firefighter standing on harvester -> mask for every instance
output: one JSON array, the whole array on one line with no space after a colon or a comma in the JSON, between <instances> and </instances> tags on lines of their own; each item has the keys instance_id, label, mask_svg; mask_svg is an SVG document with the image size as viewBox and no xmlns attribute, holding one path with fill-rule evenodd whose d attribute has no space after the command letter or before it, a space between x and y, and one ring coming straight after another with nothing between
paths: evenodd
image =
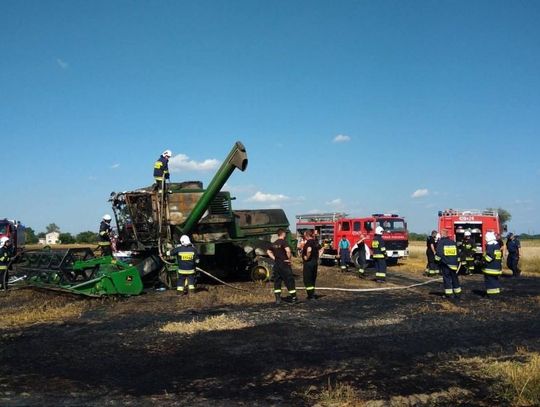
<instances>
[{"instance_id":1,"label":"firefighter standing on harvester","mask_svg":"<svg viewBox=\"0 0 540 407\"><path fill-rule=\"evenodd\" d=\"M500 294L500 285L499 276L502 275L502 253L494 232L487 232L485 236L486 242L486 247L484 257L483 256L484 264L483 271L485 280L486 292L486 298L492 298Z\"/></svg>"},{"instance_id":2,"label":"firefighter standing on harvester","mask_svg":"<svg viewBox=\"0 0 540 407\"><path fill-rule=\"evenodd\" d=\"M443 277L444 292L445 298L454 298L459 299L462 291L458 276L459 266L457 246L455 241L448 237L448 230L441 230L441 238L437 244L435 260L439 262L440 271Z\"/></svg>"},{"instance_id":3,"label":"firefighter standing on harvester","mask_svg":"<svg viewBox=\"0 0 540 407\"><path fill-rule=\"evenodd\" d=\"M474 257L476 251L476 247L471 235L471 232L467 230L464 233L464 237L461 243L459 254L460 259L462 266L464 269L464 274L469 275L473 273L475 268Z\"/></svg>"},{"instance_id":4,"label":"firefighter standing on harvester","mask_svg":"<svg viewBox=\"0 0 540 407\"><path fill-rule=\"evenodd\" d=\"M177 290L177 294L195 293L195 280L196 264L198 261L198 256L197 249L192 245L188 235L182 235L180 239L180 245L171 251L165 253L169 256L177 256L178 271ZM188 290L184 290L187 282Z\"/></svg>"},{"instance_id":5,"label":"firefighter standing on harvester","mask_svg":"<svg viewBox=\"0 0 540 407\"><path fill-rule=\"evenodd\" d=\"M9 262L13 256L13 247L9 238L4 236L5 237L0 238L0 289L7 289L8 271Z\"/></svg>"},{"instance_id":6,"label":"firefighter standing on harvester","mask_svg":"<svg viewBox=\"0 0 540 407\"><path fill-rule=\"evenodd\" d=\"M102 256L112 256L111 237L112 230L110 224L112 218L109 214L104 215L100 224L99 231L99 240L98 245L101 250Z\"/></svg>"},{"instance_id":7,"label":"firefighter standing on harvester","mask_svg":"<svg viewBox=\"0 0 540 407\"><path fill-rule=\"evenodd\" d=\"M168 163L170 158L171 158L172 154L171 150L165 150L160 156L154 165L153 175L155 180L154 189L156 191L160 190L161 191L165 190L165 183L170 179L170 175L168 167Z\"/></svg>"},{"instance_id":8,"label":"firefighter standing on harvester","mask_svg":"<svg viewBox=\"0 0 540 407\"><path fill-rule=\"evenodd\" d=\"M374 262L376 273L376 281L381 283L386 281L386 271L387 267L386 262L386 258L387 254L384 240L382 236L384 230L381 226L377 226L375 230L375 236L371 242L372 256Z\"/></svg>"}]
</instances>

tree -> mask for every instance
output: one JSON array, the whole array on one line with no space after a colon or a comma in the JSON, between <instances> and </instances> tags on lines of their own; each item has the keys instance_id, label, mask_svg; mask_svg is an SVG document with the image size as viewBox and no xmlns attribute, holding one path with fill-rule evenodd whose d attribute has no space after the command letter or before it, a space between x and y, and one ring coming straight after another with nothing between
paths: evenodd
<instances>
[{"instance_id":1,"label":"tree","mask_svg":"<svg viewBox=\"0 0 540 407\"><path fill-rule=\"evenodd\" d=\"M501 232L501 234L504 229L504 226L511 220L512 216L510 212L502 208L488 208L488 210L498 212L499 218L499 224Z\"/></svg>"},{"instance_id":2,"label":"tree","mask_svg":"<svg viewBox=\"0 0 540 407\"><path fill-rule=\"evenodd\" d=\"M34 244L38 243L39 240L35 233L35 231L30 227L26 227L25 230L25 240L27 244Z\"/></svg>"},{"instance_id":3,"label":"tree","mask_svg":"<svg viewBox=\"0 0 540 407\"><path fill-rule=\"evenodd\" d=\"M63 244L70 244L75 243L76 240L75 239L72 235L71 233L60 233L59 238L60 242Z\"/></svg>"},{"instance_id":4,"label":"tree","mask_svg":"<svg viewBox=\"0 0 540 407\"><path fill-rule=\"evenodd\" d=\"M86 231L80 233L76 235L76 239L77 243L93 243L97 242L98 238L98 234L94 232L90 231Z\"/></svg>"},{"instance_id":5,"label":"tree","mask_svg":"<svg viewBox=\"0 0 540 407\"><path fill-rule=\"evenodd\" d=\"M56 232L60 232L60 227L54 223L52 223L47 226L46 227L46 233Z\"/></svg>"},{"instance_id":6,"label":"tree","mask_svg":"<svg viewBox=\"0 0 540 407\"><path fill-rule=\"evenodd\" d=\"M37 238L40 239L44 239L46 236L45 232L41 232L37 234Z\"/></svg>"}]
</instances>

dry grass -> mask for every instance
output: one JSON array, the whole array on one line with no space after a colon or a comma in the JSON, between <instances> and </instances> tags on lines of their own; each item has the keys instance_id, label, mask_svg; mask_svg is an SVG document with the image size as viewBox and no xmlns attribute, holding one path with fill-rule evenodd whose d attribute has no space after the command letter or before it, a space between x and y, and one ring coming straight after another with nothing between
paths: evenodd
<instances>
[{"instance_id":1,"label":"dry grass","mask_svg":"<svg viewBox=\"0 0 540 407\"><path fill-rule=\"evenodd\" d=\"M518 349L516 355L512 360L504 360L500 361L493 358L486 359L478 357L459 360L461 365L471 365L482 374L500 381L499 390L501 396L513 406L536 406L540 405L540 354L536 352L530 352L524 349Z\"/></svg>"},{"instance_id":2,"label":"dry grass","mask_svg":"<svg viewBox=\"0 0 540 407\"><path fill-rule=\"evenodd\" d=\"M359 394L351 385L337 382L333 386L329 378L327 387L318 392L311 389L308 389L304 394L304 398L315 406L320 407L362 407L366 406L366 402L360 398Z\"/></svg>"},{"instance_id":3,"label":"dry grass","mask_svg":"<svg viewBox=\"0 0 540 407\"><path fill-rule=\"evenodd\" d=\"M89 302L59 295L55 293L51 294L38 293L31 290L21 290L12 292L0 298L0 307L2 311L0 314L0 327L23 327L41 323L47 323L64 322L66 319L79 318L83 312L89 308Z\"/></svg>"},{"instance_id":4,"label":"dry grass","mask_svg":"<svg viewBox=\"0 0 540 407\"><path fill-rule=\"evenodd\" d=\"M212 316L200 321L194 319L190 322L185 323L181 322L173 322L165 324L164 326L160 328L160 332L190 335L205 331L214 331L235 330L253 326L252 324L237 318L223 314L220 315Z\"/></svg>"}]
</instances>

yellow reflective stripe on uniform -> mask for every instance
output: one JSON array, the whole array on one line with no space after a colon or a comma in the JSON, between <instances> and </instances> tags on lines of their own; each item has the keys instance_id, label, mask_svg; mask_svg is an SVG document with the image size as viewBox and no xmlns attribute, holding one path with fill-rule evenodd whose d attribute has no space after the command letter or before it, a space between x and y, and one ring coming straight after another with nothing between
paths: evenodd
<instances>
[{"instance_id":1,"label":"yellow reflective stripe on uniform","mask_svg":"<svg viewBox=\"0 0 540 407\"><path fill-rule=\"evenodd\" d=\"M107 232L106 231L102 231L98 233L102 236L107 234Z\"/></svg>"},{"instance_id":2,"label":"yellow reflective stripe on uniform","mask_svg":"<svg viewBox=\"0 0 540 407\"><path fill-rule=\"evenodd\" d=\"M495 294L499 294L500 292L500 288L490 288L492 289L487 289L486 292L488 295Z\"/></svg>"},{"instance_id":3,"label":"yellow reflective stripe on uniform","mask_svg":"<svg viewBox=\"0 0 540 407\"><path fill-rule=\"evenodd\" d=\"M194 253L192 252L180 252L182 253L178 253L178 258L179 256L181 260L186 261L192 260L194 257Z\"/></svg>"},{"instance_id":4,"label":"yellow reflective stripe on uniform","mask_svg":"<svg viewBox=\"0 0 540 407\"><path fill-rule=\"evenodd\" d=\"M193 285L188 285L188 289L190 290L194 290L195 288L195 286Z\"/></svg>"},{"instance_id":5,"label":"yellow reflective stripe on uniform","mask_svg":"<svg viewBox=\"0 0 540 407\"><path fill-rule=\"evenodd\" d=\"M495 253L495 259L497 260L501 260L502 258L502 252L499 250L495 250L494 255Z\"/></svg>"},{"instance_id":6,"label":"yellow reflective stripe on uniform","mask_svg":"<svg viewBox=\"0 0 540 407\"><path fill-rule=\"evenodd\" d=\"M110 246L111 244L111 242L98 242L98 246Z\"/></svg>"},{"instance_id":7,"label":"yellow reflective stripe on uniform","mask_svg":"<svg viewBox=\"0 0 540 407\"><path fill-rule=\"evenodd\" d=\"M383 247L379 250L384 251L386 251L386 249L387 248Z\"/></svg>"},{"instance_id":8,"label":"yellow reflective stripe on uniform","mask_svg":"<svg viewBox=\"0 0 540 407\"><path fill-rule=\"evenodd\" d=\"M379 246L379 242L377 240L373 240L372 243L372 248L378 248Z\"/></svg>"},{"instance_id":9,"label":"yellow reflective stripe on uniform","mask_svg":"<svg viewBox=\"0 0 540 407\"><path fill-rule=\"evenodd\" d=\"M276 293L281 293L281 289L274 289L274 293L275 293L278 294Z\"/></svg>"},{"instance_id":10,"label":"yellow reflective stripe on uniform","mask_svg":"<svg viewBox=\"0 0 540 407\"><path fill-rule=\"evenodd\" d=\"M182 286L178 286L177 289L177 291L184 291L184 287Z\"/></svg>"},{"instance_id":11,"label":"yellow reflective stripe on uniform","mask_svg":"<svg viewBox=\"0 0 540 407\"><path fill-rule=\"evenodd\" d=\"M490 269L485 269L482 271L486 274L491 275L500 275L502 274L502 270Z\"/></svg>"},{"instance_id":12,"label":"yellow reflective stripe on uniform","mask_svg":"<svg viewBox=\"0 0 540 407\"><path fill-rule=\"evenodd\" d=\"M437 255L435 255L435 259L436 261L440 261L441 259L441 257Z\"/></svg>"},{"instance_id":13,"label":"yellow reflective stripe on uniform","mask_svg":"<svg viewBox=\"0 0 540 407\"><path fill-rule=\"evenodd\" d=\"M454 288L453 290L455 294L459 294L463 291L462 290L459 286L459 288Z\"/></svg>"},{"instance_id":14,"label":"yellow reflective stripe on uniform","mask_svg":"<svg viewBox=\"0 0 540 407\"><path fill-rule=\"evenodd\" d=\"M0 265L0 270L7 270L7 266L3 265Z\"/></svg>"},{"instance_id":15,"label":"yellow reflective stripe on uniform","mask_svg":"<svg viewBox=\"0 0 540 407\"><path fill-rule=\"evenodd\" d=\"M161 169L161 168L163 165L164 164L160 161L156 161L154 165L154 168L157 169Z\"/></svg>"},{"instance_id":16,"label":"yellow reflective stripe on uniform","mask_svg":"<svg viewBox=\"0 0 540 407\"><path fill-rule=\"evenodd\" d=\"M154 177L155 181L163 181L163 177Z\"/></svg>"},{"instance_id":17,"label":"yellow reflective stripe on uniform","mask_svg":"<svg viewBox=\"0 0 540 407\"><path fill-rule=\"evenodd\" d=\"M375 276L378 277L386 277L386 274L381 272L376 272Z\"/></svg>"},{"instance_id":18,"label":"yellow reflective stripe on uniform","mask_svg":"<svg viewBox=\"0 0 540 407\"><path fill-rule=\"evenodd\" d=\"M195 272L195 270L178 270L178 273L183 275L187 275L194 274Z\"/></svg>"},{"instance_id":19,"label":"yellow reflective stripe on uniform","mask_svg":"<svg viewBox=\"0 0 540 407\"><path fill-rule=\"evenodd\" d=\"M371 257L376 258L384 258L384 255L382 254L375 254Z\"/></svg>"},{"instance_id":20,"label":"yellow reflective stripe on uniform","mask_svg":"<svg viewBox=\"0 0 540 407\"><path fill-rule=\"evenodd\" d=\"M454 271L458 270L458 266L456 265L448 265L449 268Z\"/></svg>"},{"instance_id":21,"label":"yellow reflective stripe on uniform","mask_svg":"<svg viewBox=\"0 0 540 407\"><path fill-rule=\"evenodd\" d=\"M287 291L291 294L297 293L296 292L296 290L295 289L293 290Z\"/></svg>"},{"instance_id":22,"label":"yellow reflective stripe on uniform","mask_svg":"<svg viewBox=\"0 0 540 407\"><path fill-rule=\"evenodd\" d=\"M484 259L489 262L491 262L493 260L490 256L486 254L485 256L484 254Z\"/></svg>"},{"instance_id":23,"label":"yellow reflective stripe on uniform","mask_svg":"<svg viewBox=\"0 0 540 407\"><path fill-rule=\"evenodd\" d=\"M316 288L314 286L310 286L305 288L307 292L309 290L313 290Z\"/></svg>"},{"instance_id":24,"label":"yellow reflective stripe on uniform","mask_svg":"<svg viewBox=\"0 0 540 407\"><path fill-rule=\"evenodd\" d=\"M451 289L445 289L445 295L449 295L453 294L453 290Z\"/></svg>"}]
</instances>

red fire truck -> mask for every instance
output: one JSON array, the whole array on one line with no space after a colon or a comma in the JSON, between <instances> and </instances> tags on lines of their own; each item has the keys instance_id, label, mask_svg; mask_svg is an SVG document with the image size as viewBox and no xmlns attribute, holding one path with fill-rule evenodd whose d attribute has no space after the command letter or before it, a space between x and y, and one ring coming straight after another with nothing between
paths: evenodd
<instances>
[{"instance_id":1,"label":"red fire truck","mask_svg":"<svg viewBox=\"0 0 540 407\"><path fill-rule=\"evenodd\" d=\"M25 242L25 228L20 222L12 220L4 219L0 219L0 237L6 237L10 238L15 249L17 253L21 252L24 248Z\"/></svg>"},{"instance_id":2,"label":"red fire truck","mask_svg":"<svg viewBox=\"0 0 540 407\"><path fill-rule=\"evenodd\" d=\"M485 234L490 231L501 234L498 212L491 210L459 210L447 209L438 213L438 230L440 234L443 229L447 231L449 236L460 246L466 231L471 232L471 238L476 247L476 256L480 258L485 248Z\"/></svg>"},{"instance_id":3,"label":"red fire truck","mask_svg":"<svg viewBox=\"0 0 540 407\"><path fill-rule=\"evenodd\" d=\"M374 236L376 227L381 226L385 231L383 235L386 245L388 257L387 264L397 264L398 259L408 257L408 234L406 220L396 214L374 214L368 217L356 218L350 218L344 213L325 213L321 214L313 214L297 215L296 229L298 234L302 234L307 230L313 230L324 248L320 264L331 265L335 264L340 239L344 236L348 239L351 245L351 258L354 264L357 265L358 251L358 241L362 233L366 236L365 244L369 247ZM369 261L372 256L369 249L366 252L366 256Z\"/></svg>"}]
</instances>

